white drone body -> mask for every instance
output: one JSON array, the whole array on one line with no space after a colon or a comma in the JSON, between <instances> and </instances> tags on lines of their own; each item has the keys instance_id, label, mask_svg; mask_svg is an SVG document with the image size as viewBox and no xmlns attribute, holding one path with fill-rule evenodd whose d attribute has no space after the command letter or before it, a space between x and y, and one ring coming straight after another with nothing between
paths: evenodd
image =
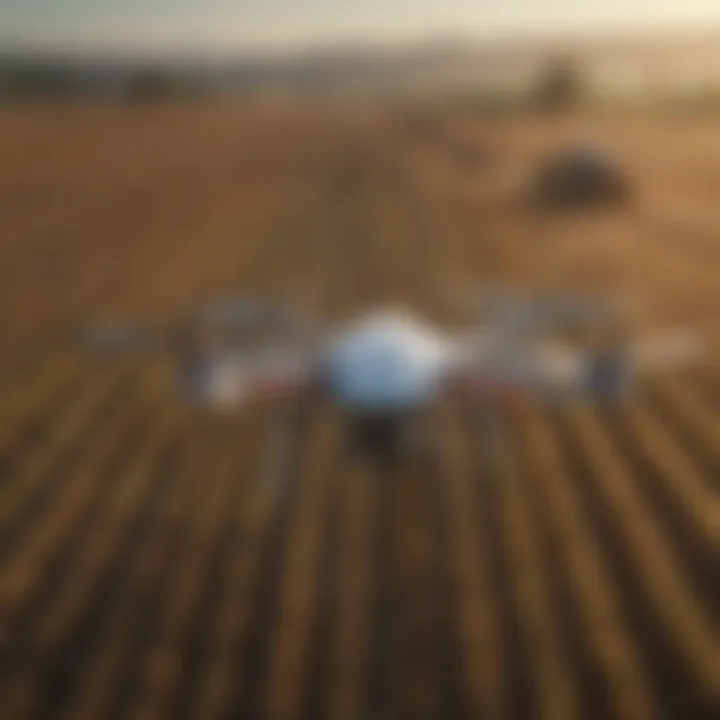
<instances>
[{"instance_id":1,"label":"white drone body","mask_svg":"<svg viewBox=\"0 0 720 720\"><path fill-rule=\"evenodd\" d=\"M390 411L400 411L428 404L437 396L444 380L456 362L456 348L441 335L411 316L397 311L383 311L363 319L336 338L332 339L323 350L320 362L324 384L338 403L347 409Z\"/></svg>"}]
</instances>

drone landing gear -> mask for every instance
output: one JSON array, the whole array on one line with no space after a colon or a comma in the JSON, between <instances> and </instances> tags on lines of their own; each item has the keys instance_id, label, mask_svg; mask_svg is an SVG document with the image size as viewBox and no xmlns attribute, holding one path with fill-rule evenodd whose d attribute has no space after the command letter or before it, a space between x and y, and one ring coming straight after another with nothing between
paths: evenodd
<instances>
[{"instance_id":1,"label":"drone landing gear","mask_svg":"<svg viewBox=\"0 0 720 720\"><path fill-rule=\"evenodd\" d=\"M393 463L403 458L422 456L433 448L426 418L408 412L374 412L351 416L347 422L347 433L348 451L353 456L377 461L383 464Z\"/></svg>"}]
</instances>

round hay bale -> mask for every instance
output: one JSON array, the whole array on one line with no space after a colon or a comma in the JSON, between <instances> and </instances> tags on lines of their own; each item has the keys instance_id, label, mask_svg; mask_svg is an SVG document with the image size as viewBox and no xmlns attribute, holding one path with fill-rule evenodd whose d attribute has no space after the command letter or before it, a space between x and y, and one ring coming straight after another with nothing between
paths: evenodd
<instances>
[{"instance_id":1,"label":"round hay bale","mask_svg":"<svg viewBox=\"0 0 720 720\"><path fill-rule=\"evenodd\" d=\"M621 167L607 154L581 147L552 156L541 163L532 180L529 191L531 204L540 209L552 211L565 211L598 208L613 208L624 207L630 202L632 195L631 181Z\"/></svg>"}]
</instances>

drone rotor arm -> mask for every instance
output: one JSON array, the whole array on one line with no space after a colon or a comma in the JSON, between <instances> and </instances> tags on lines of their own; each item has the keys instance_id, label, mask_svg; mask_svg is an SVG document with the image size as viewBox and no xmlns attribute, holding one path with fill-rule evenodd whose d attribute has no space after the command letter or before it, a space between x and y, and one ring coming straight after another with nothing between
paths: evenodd
<instances>
[{"instance_id":1,"label":"drone rotor arm","mask_svg":"<svg viewBox=\"0 0 720 720\"><path fill-rule=\"evenodd\" d=\"M567 394L577 391L583 384L586 373L585 357L559 344L524 343L519 346L509 345L504 340L489 334L473 347L472 340L465 345L465 354L459 354L460 360L449 375L448 386L454 394L477 400L520 395L526 393L537 393L550 395Z\"/></svg>"},{"instance_id":2,"label":"drone rotor arm","mask_svg":"<svg viewBox=\"0 0 720 720\"><path fill-rule=\"evenodd\" d=\"M255 353L232 352L228 353L219 353L198 363L189 365L182 374L183 390L192 401L202 405L223 409L237 408L258 405L265 405L292 399L300 396L312 387L312 366L306 357L290 355L286 352L278 353L271 352Z\"/></svg>"}]
</instances>

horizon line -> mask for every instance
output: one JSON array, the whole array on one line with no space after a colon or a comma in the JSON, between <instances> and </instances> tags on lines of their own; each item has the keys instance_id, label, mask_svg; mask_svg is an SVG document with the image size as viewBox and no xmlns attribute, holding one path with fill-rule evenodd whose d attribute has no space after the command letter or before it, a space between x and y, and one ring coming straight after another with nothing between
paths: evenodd
<instances>
[{"instance_id":1,"label":"horizon line","mask_svg":"<svg viewBox=\"0 0 720 720\"><path fill-rule=\"evenodd\" d=\"M441 29L387 38L379 34L365 35L340 35L330 38L326 36L280 42L269 42L260 44L226 43L153 43L128 41L111 43L101 41L78 43L70 40L24 39L0 38L0 56L19 55L38 57L83 57L113 60L214 60L290 60L305 56L380 52L401 52L423 47L461 50L482 47L543 44L570 47L574 44L625 42L651 43L656 42L720 41L720 21L712 24L673 26L665 24L619 28L611 26L547 29L527 28L486 33Z\"/></svg>"}]
</instances>

